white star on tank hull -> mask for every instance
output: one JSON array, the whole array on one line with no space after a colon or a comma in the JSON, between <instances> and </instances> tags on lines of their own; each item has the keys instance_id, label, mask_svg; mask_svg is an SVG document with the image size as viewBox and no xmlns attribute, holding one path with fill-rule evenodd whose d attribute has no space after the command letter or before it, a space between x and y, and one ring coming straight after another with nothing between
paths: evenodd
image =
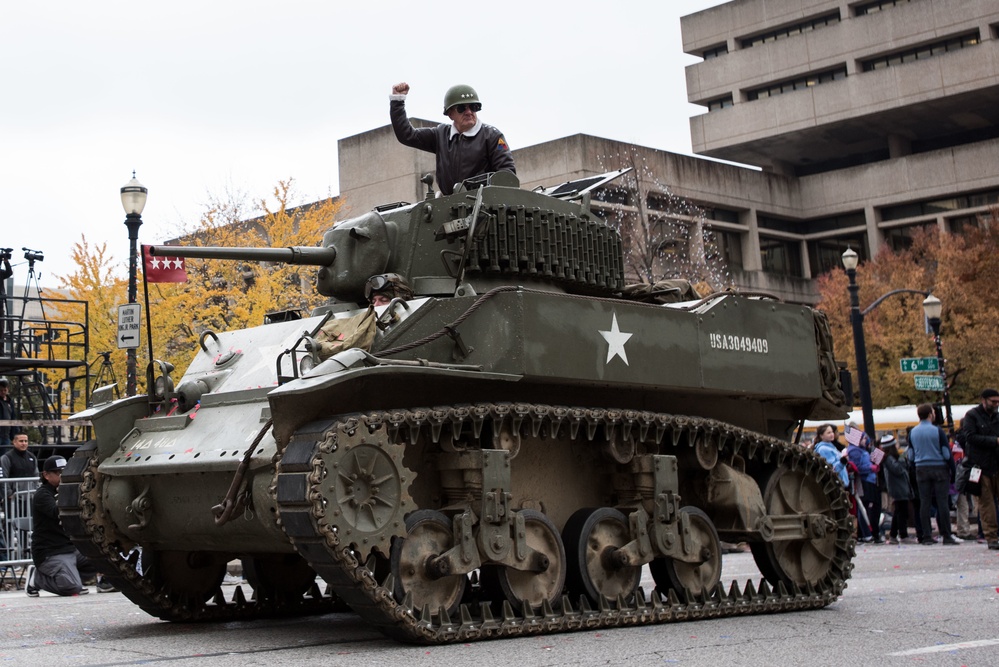
<instances>
[{"instance_id":1,"label":"white star on tank hull","mask_svg":"<svg viewBox=\"0 0 999 667\"><path fill-rule=\"evenodd\" d=\"M610 331L598 331L608 344L607 358L605 363L608 365L615 356L619 357L626 365L630 365L624 347L626 342L632 337L633 333L625 333L620 331L616 317L616 313L612 313L612 325Z\"/></svg>"}]
</instances>

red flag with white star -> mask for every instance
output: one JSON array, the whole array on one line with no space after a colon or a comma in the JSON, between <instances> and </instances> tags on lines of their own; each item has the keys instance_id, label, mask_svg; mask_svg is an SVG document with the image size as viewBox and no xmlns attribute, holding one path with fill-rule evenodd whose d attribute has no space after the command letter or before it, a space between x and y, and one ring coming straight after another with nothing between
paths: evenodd
<instances>
[{"instance_id":1,"label":"red flag with white star","mask_svg":"<svg viewBox=\"0 0 999 667\"><path fill-rule=\"evenodd\" d=\"M184 258L154 256L150 256L148 251L149 246L142 245L144 277L147 283L178 283L187 281L185 262Z\"/></svg>"}]
</instances>

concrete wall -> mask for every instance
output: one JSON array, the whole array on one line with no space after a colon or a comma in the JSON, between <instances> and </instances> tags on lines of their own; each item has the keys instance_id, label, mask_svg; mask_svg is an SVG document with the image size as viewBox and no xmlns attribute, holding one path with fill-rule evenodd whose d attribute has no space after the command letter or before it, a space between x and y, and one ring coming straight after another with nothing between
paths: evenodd
<instances>
[{"instance_id":1,"label":"concrete wall","mask_svg":"<svg viewBox=\"0 0 999 667\"><path fill-rule=\"evenodd\" d=\"M420 180L425 173L433 173L435 169L435 156L431 153L409 148L399 144L390 125L382 127L338 140L339 182L340 194L345 203L339 218L353 217L370 210L378 205L400 201L414 202L423 198L426 190ZM431 127L437 124L425 120L413 119L413 124L418 127L425 126Z\"/></svg>"},{"instance_id":2,"label":"concrete wall","mask_svg":"<svg viewBox=\"0 0 999 667\"><path fill-rule=\"evenodd\" d=\"M897 132L909 139L966 131L996 122L999 104L999 40L994 39L999 21L999 4L993 0L918 0L864 16L853 16L852 3L804 0L738 0L681 19L685 52L697 54L716 43L728 43L729 53L686 67L688 100L701 104L731 94L734 106L691 118L692 145L696 153L774 168L782 161L797 165L888 147L888 135ZM861 60L917 46L978 29L982 42L976 46L877 71L862 72ZM746 49L741 47L743 37L839 9L842 22ZM848 78L757 100L747 99L747 91L845 65ZM981 103L970 108L963 96L973 92ZM919 105L935 103L935 113L926 113Z\"/></svg>"}]
</instances>

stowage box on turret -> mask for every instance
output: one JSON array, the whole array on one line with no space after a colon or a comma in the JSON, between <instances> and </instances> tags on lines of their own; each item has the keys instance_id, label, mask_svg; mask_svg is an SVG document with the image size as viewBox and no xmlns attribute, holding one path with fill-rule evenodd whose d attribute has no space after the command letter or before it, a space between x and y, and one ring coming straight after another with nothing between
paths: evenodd
<instances>
[{"instance_id":1,"label":"stowage box on turret","mask_svg":"<svg viewBox=\"0 0 999 667\"><path fill-rule=\"evenodd\" d=\"M166 361L149 364L149 395L118 400L77 415L93 422L96 439L76 452L64 474L58 501L66 530L126 596L152 615L173 621L224 620L349 608L393 638L411 642L436 643L823 607L842 594L853 565L854 533L847 495L828 463L789 439L800 420L843 417L843 399L826 320L820 312L762 295L695 294L679 285L657 292L626 290L620 234L589 210L589 189L608 180L602 177L529 192L502 171L447 196L386 206L332 226L319 248L235 249L156 246L153 254L317 264L317 287L331 301L311 316L237 331L203 332L197 357L178 381ZM721 541L749 543L761 575L743 582L724 579ZM412 289L412 296L368 308L370 277L398 273ZM231 560L240 558L251 591L220 586ZM639 586L647 564L656 589Z\"/></svg>"}]
</instances>

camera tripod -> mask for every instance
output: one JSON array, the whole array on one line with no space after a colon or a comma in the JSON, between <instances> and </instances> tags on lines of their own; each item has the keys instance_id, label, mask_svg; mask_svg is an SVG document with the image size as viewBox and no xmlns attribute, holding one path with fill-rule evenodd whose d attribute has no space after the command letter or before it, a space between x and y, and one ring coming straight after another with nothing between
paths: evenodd
<instances>
[{"instance_id":1,"label":"camera tripod","mask_svg":"<svg viewBox=\"0 0 999 667\"><path fill-rule=\"evenodd\" d=\"M113 365L110 359L111 351L105 351L97 354L103 360L90 388L90 396L99 388L109 384L114 386L113 392L115 400L120 398L120 392L118 386L118 382ZM92 369L93 365L97 363L97 358L88 367Z\"/></svg>"}]
</instances>

